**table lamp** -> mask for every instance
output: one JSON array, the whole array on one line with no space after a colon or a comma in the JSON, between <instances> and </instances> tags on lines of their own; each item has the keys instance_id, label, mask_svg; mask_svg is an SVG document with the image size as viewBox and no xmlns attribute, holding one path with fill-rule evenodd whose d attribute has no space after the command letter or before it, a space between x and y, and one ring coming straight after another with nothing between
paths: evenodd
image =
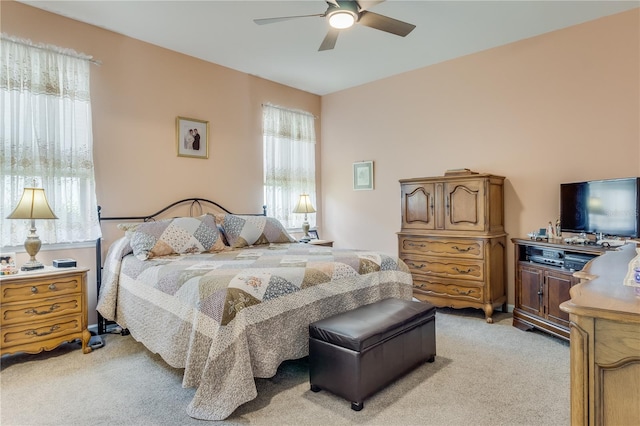
<instances>
[{"instance_id":1,"label":"table lamp","mask_svg":"<svg viewBox=\"0 0 640 426\"><path fill-rule=\"evenodd\" d=\"M51 209L45 196L44 189L40 188L24 188L23 194L18 204L14 210L6 219L31 219L31 228L24 245L26 251L30 256L30 260L20 268L24 271L41 269L45 267L41 262L37 261L35 256L39 251L41 247L41 241L36 233L35 219L58 219Z\"/></svg>"},{"instance_id":2,"label":"table lamp","mask_svg":"<svg viewBox=\"0 0 640 426\"><path fill-rule=\"evenodd\" d=\"M301 194L299 201L296 207L294 208L293 213L304 213L304 221L302 225L302 229L304 233L304 237L299 240L303 242L308 242L311 238L309 234L310 225L307 220L307 214L317 212L311 203L310 198L308 194Z\"/></svg>"}]
</instances>

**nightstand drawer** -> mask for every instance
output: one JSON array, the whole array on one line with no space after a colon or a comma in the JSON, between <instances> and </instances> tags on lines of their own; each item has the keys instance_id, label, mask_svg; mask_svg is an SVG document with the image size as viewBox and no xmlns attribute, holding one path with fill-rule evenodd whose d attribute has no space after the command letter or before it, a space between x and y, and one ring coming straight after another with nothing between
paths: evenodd
<instances>
[{"instance_id":1,"label":"nightstand drawer","mask_svg":"<svg viewBox=\"0 0 640 426\"><path fill-rule=\"evenodd\" d=\"M49 321L27 324L20 324L11 326L3 327L1 331L1 340L3 352L11 352L11 347L21 345L32 345L49 340L56 341L58 344L52 344L51 348L58 346L60 337L67 336L69 341L82 337L83 329L82 318L78 315L72 315L53 319ZM50 349L48 346L43 349Z\"/></svg>"},{"instance_id":2,"label":"nightstand drawer","mask_svg":"<svg viewBox=\"0 0 640 426\"><path fill-rule=\"evenodd\" d=\"M0 303L4 304L10 302L45 298L68 294L81 293L82 289L81 277L77 274L73 276L57 277L50 277L35 278L22 282L17 280L14 282L9 282L2 285L2 292L0 295Z\"/></svg>"},{"instance_id":3,"label":"nightstand drawer","mask_svg":"<svg viewBox=\"0 0 640 426\"><path fill-rule=\"evenodd\" d=\"M21 322L35 322L69 314L76 314L82 311L82 294L71 295L44 299L40 299L22 303L4 304L0 307L2 321L2 325L5 326Z\"/></svg>"}]
</instances>

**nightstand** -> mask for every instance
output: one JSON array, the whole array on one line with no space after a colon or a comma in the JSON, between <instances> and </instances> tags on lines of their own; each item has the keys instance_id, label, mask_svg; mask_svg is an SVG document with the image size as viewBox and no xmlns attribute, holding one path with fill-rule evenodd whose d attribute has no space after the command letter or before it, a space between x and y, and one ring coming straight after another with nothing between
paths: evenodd
<instances>
[{"instance_id":1,"label":"nightstand","mask_svg":"<svg viewBox=\"0 0 640 426\"><path fill-rule=\"evenodd\" d=\"M16 352L38 353L44 350L50 350L65 342L81 339L83 353L90 353L92 348L87 345L91 335L88 330L87 293L86 285L88 268L60 268L47 267L42 270L23 272L13 275L0 276L0 326L1 330L0 355L18 353Z\"/></svg>"},{"instance_id":2,"label":"nightstand","mask_svg":"<svg viewBox=\"0 0 640 426\"><path fill-rule=\"evenodd\" d=\"M315 240L311 240L307 243L309 244L322 246L333 247L333 241L331 240L321 240L317 239Z\"/></svg>"}]
</instances>

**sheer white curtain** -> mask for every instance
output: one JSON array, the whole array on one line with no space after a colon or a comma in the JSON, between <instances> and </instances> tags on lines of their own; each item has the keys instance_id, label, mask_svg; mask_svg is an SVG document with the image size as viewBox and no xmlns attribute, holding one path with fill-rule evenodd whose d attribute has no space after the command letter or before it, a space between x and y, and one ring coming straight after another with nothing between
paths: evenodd
<instances>
[{"instance_id":1,"label":"sheer white curtain","mask_svg":"<svg viewBox=\"0 0 640 426\"><path fill-rule=\"evenodd\" d=\"M3 34L0 43L0 180L0 226L1 246L18 246L23 244L28 232L28 220L5 220L18 202L25 187L42 187L58 220L36 220L37 233L43 243L59 243L95 240L101 235L97 219L92 142L92 122L90 96L90 59L71 50L33 44L26 40L17 39Z\"/></svg>"},{"instance_id":2,"label":"sheer white curtain","mask_svg":"<svg viewBox=\"0 0 640 426\"><path fill-rule=\"evenodd\" d=\"M269 214L281 221L286 228L300 228L304 219L304 214L291 213L299 199L300 195L304 193L309 194L313 206L317 208L315 184L315 117L308 112L292 110L273 105L264 105L263 110L264 179L265 201ZM308 221L311 227L315 226L316 221L315 214L308 214Z\"/></svg>"}]
</instances>

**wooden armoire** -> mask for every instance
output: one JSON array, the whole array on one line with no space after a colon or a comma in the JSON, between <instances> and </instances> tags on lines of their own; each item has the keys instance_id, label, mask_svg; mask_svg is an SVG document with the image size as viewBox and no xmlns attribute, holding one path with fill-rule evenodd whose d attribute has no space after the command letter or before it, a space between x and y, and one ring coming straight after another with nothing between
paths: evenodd
<instances>
[{"instance_id":1,"label":"wooden armoire","mask_svg":"<svg viewBox=\"0 0 640 426\"><path fill-rule=\"evenodd\" d=\"M414 280L414 297L440 307L465 308L469 307L483 309L488 323L492 323L493 308L506 309L506 234L504 228L504 177L466 171L441 176L400 180L402 223L399 237L399 257L408 265Z\"/></svg>"}]
</instances>

